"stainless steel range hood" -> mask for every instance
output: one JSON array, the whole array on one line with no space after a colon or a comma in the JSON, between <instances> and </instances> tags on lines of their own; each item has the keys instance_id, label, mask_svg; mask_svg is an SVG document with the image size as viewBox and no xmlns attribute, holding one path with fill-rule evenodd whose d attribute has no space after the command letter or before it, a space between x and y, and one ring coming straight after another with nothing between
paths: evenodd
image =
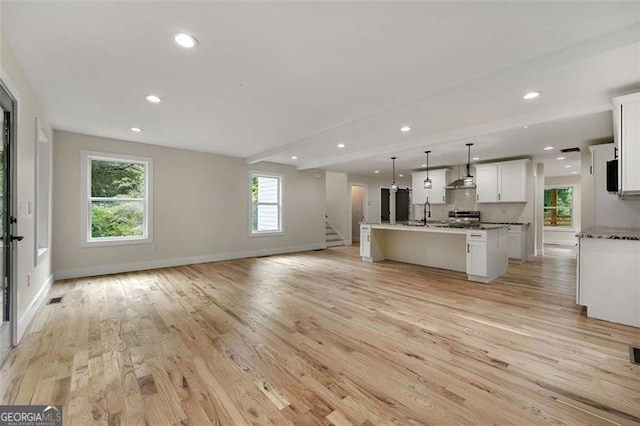
<instances>
[{"instance_id":1,"label":"stainless steel range hood","mask_svg":"<svg viewBox=\"0 0 640 426\"><path fill-rule=\"evenodd\" d=\"M472 189L476 188L476 187L475 183L471 184L472 185L465 184L465 182L464 178L460 178L460 179L455 180L445 187L445 189Z\"/></svg>"},{"instance_id":2,"label":"stainless steel range hood","mask_svg":"<svg viewBox=\"0 0 640 426\"><path fill-rule=\"evenodd\" d=\"M458 166L455 166L454 173L451 174L458 174L459 178L449 183L444 189L472 189L476 188L475 183L470 184L465 184L466 169L466 165L462 165Z\"/></svg>"}]
</instances>

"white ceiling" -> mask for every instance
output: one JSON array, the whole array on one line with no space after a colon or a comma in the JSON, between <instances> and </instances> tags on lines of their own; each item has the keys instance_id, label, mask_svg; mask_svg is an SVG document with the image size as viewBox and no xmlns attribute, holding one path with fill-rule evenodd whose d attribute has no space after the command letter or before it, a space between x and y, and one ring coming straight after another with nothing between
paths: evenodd
<instances>
[{"instance_id":1,"label":"white ceiling","mask_svg":"<svg viewBox=\"0 0 640 426\"><path fill-rule=\"evenodd\" d=\"M544 145L558 148L581 147L611 139L611 96L640 90L640 2L396 2L388 3L342 2L236 3L204 2L21 2L4 0L0 24L55 128L88 134L241 157L249 162L266 161L294 164L301 169L316 168L364 174L380 169L389 174L391 155L398 155L398 171L408 172L424 163L424 149L432 149L431 166L459 164L466 162L465 142L475 142L472 154L486 160L528 155L553 163L557 155L543 151ZM172 34L180 30L194 34L201 44L194 50L183 50L173 43ZM542 90L541 97L527 102L521 98L528 90ZM149 93L160 95L164 102L154 106L143 99ZM141 135L129 132L131 125L145 128ZM398 131L405 123L413 128L408 134Z\"/></svg>"}]
</instances>

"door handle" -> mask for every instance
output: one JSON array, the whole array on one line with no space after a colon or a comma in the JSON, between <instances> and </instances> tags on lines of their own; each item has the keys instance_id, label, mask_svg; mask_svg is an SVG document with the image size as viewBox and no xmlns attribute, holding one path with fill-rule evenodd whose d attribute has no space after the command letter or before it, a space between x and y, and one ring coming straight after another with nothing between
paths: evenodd
<instances>
[{"instance_id":1,"label":"door handle","mask_svg":"<svg viewBox=\"0 0 640 426\"><path fill-rule=\"evenodd\" d=\"M24 237L22 236L18 236L10 235L10 241L18 241L18 242L23 240Z\"/></svg>"},{"instance_id":2,"label":"door handle","mask_svg":"<svg viewBox=\"0 0 640 426\"><path fill-rule=\"evenodd\" d=\"M470 253L470 244L467 244L467 253Z\"/></svg>"}]
</instances>

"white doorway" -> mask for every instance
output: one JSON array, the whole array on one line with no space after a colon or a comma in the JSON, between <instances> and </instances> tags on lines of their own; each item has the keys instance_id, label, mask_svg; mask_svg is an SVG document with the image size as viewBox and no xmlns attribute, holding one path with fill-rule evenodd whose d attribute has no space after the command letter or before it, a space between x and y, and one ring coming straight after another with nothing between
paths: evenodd
<instances>
[{"instance_id":1,"label":"white doorway","mask_svg":"<svg viewBox=\"0 0 640 426\"><path fill-rule=\"evenodd\" d=\"M352 242L360 242L360 222L366 222L366 187L363 185L353 184L351 187L351 228Z\"/></svg>"}]
</instances>

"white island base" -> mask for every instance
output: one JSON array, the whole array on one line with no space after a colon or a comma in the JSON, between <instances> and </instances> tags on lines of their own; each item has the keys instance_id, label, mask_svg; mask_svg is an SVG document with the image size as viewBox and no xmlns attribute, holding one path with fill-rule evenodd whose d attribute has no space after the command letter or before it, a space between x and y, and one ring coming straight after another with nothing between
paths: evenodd
<instances>
[{"instance_id":1,"label":"white island base","mask_svg":"<svg viewBox=\"0 0 640 426\"><path fill-rule=\"evenodd\" d=\"M508 264L508 226L492 225L479 229L469 229L378 224L361 224L360 250L363 260L371 262L390 260L462 272L466 272L468 280L486 283L491 282L506 272Z\"/></svg>"}]
</instances>

